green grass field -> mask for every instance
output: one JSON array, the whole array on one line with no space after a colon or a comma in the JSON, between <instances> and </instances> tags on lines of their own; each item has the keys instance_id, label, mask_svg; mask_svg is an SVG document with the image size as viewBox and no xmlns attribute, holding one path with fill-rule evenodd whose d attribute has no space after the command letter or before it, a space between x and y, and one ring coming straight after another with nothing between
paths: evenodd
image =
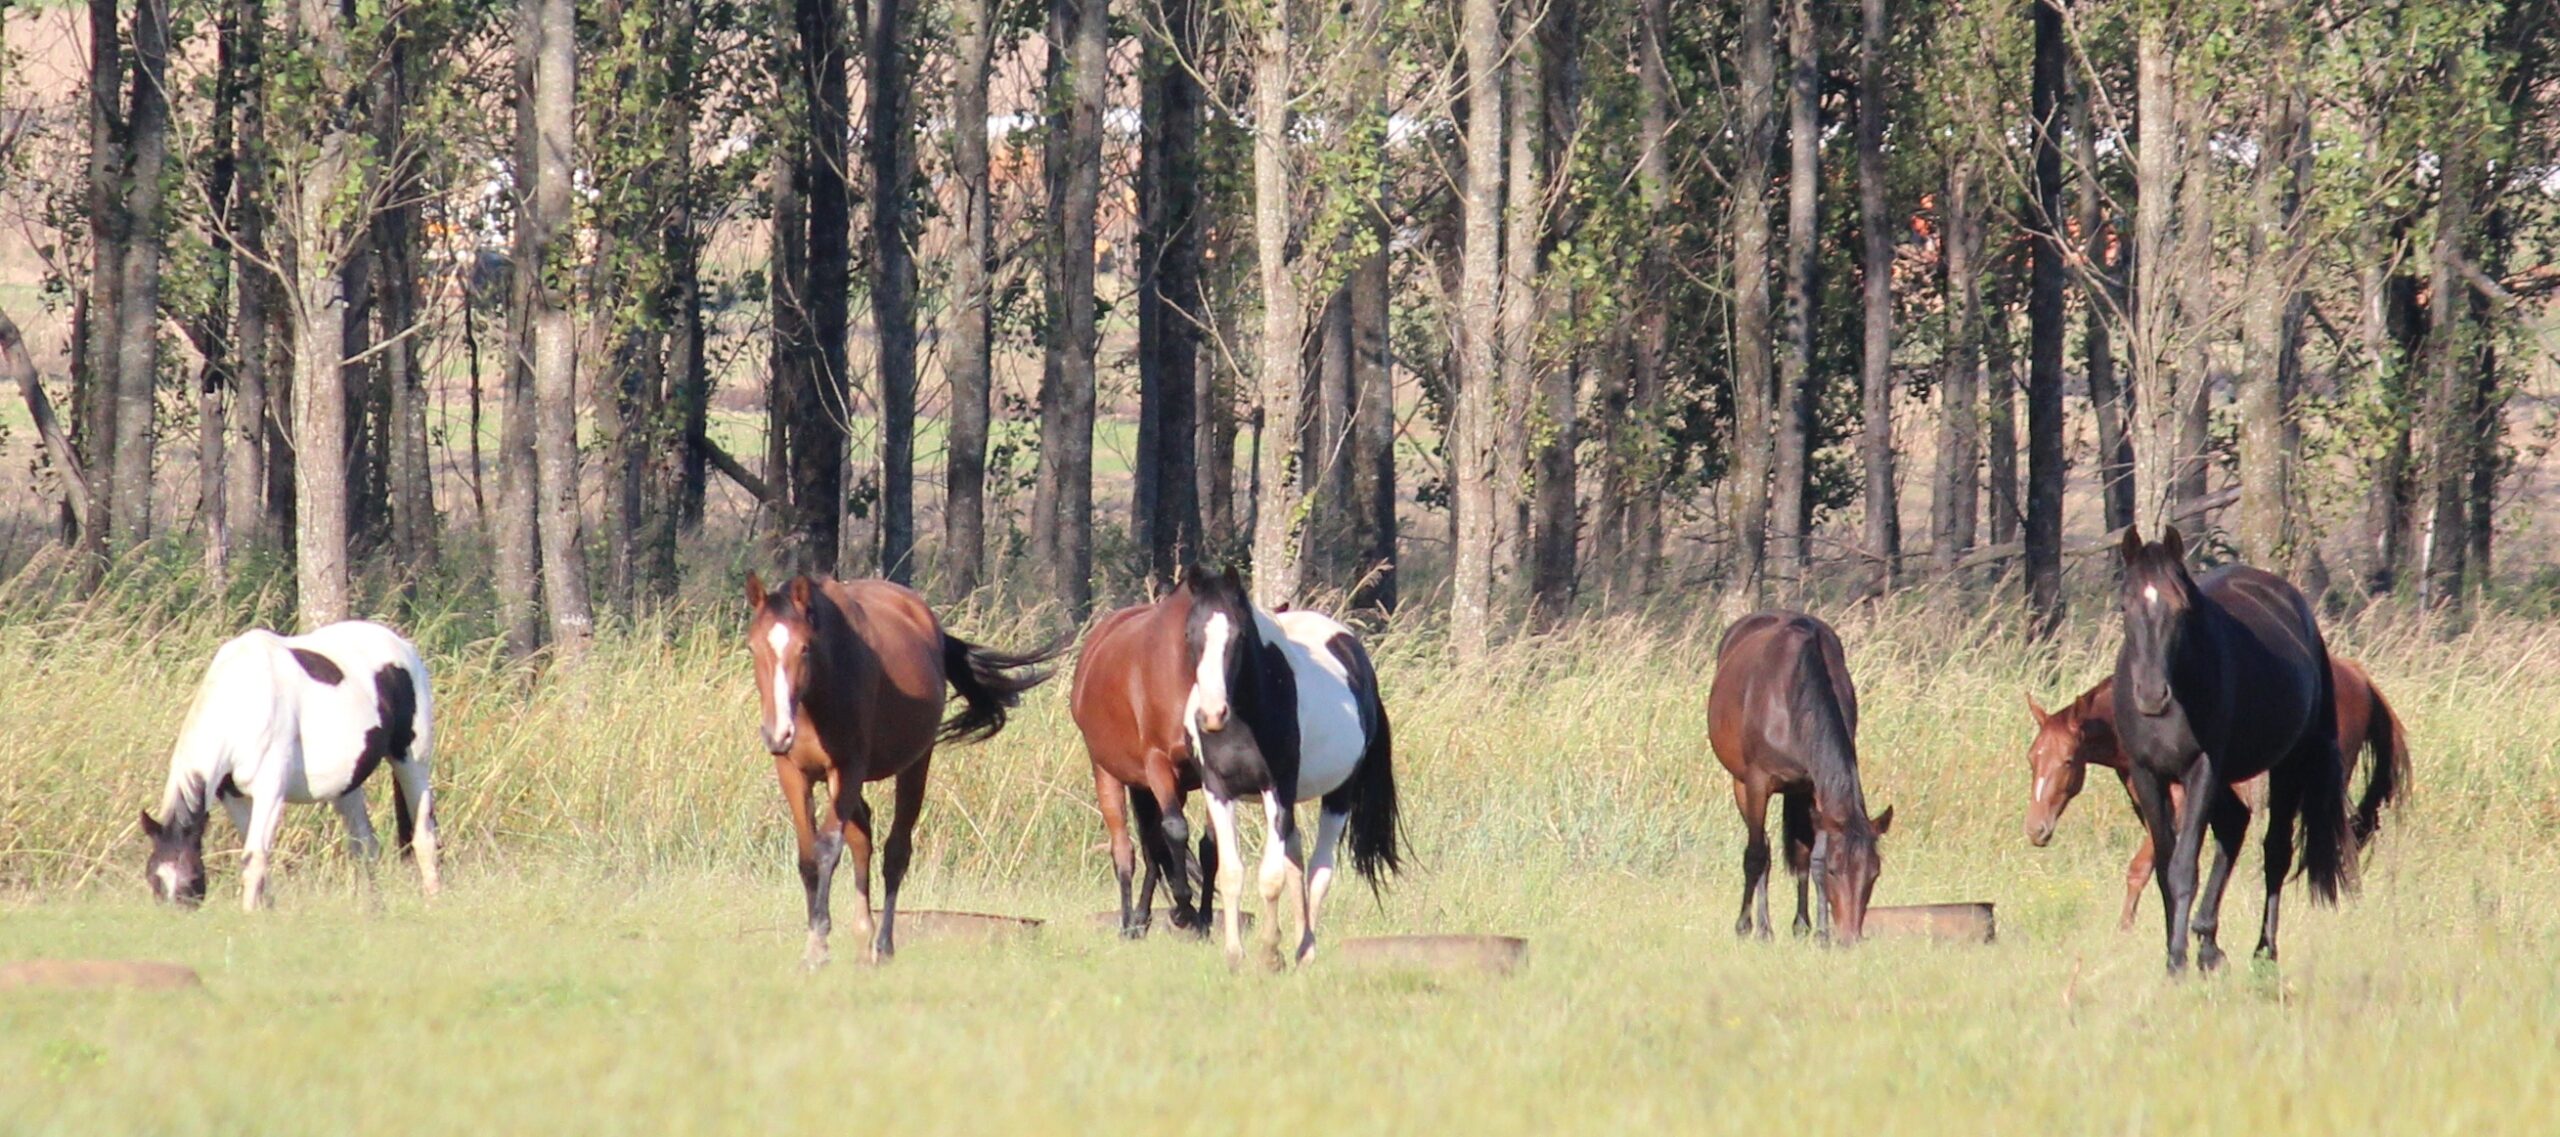
<instances>
[{"instance_id":1,"label":"green grass field","mask_svg":"<svg viewBox=\"0 0 2560 1137\"><path fill-rule=\"evenodd\" d=\"M1528 965L1509 979L1360 971L1326 960L1290 975L1230 974L1215 948L1169 936L1123 944L1090 920L1112 897L1085 769L1057 686L1037 692L1007 735L940 760L907 904L1048 917L1039 935L1006 945L912 938L886 968L856 966L844 934L830 970L799 972L798 892L740 650L721 626L610 640L575 674L502 668L483 645L435 644L450 889L431 905L396 865L369 892L335 849L335 819L311 809L290 821L273 912L240 913L234 859L217 858L214 902L193 915L155 909L144 896L133 812L156 799L168 742L219 613L146 634L108 612L0 624L0 956L181 960L204 974L201 993L0 994L0 1129L13 1133L749 1132L868 1128L922 1132L1600 1132L2543 1133L2560 1113L2560 879L2555 627L2507 627L2447 643L2384 619L2336 630L2337 649L2367 661L2416 740L2416 795L2371 852L2362 894L2329 911L2291 894L2283 962L2177 983L2162 978L2156 896L2132 935L2113 928L2131 822L2113 781L2096 779L2048 850L2024 844L2024 691L2055 698L2097 676L2111 632L2077 625L2054 656L2017 646L1996 612L1968 617L1904 609L1839 621L1862 694L1868 796L1898 809L1876 902L1994 899L2002 938L1989 948L1879 939L1851 951L1734 940L1740 839L1723 776L1703 747L1703 693L1716 624L1599 623L1515 648L1493 668L1460 674L1439 665L1430 629L1398 629L1379 640L1416 863L1377 903L1357 885L1336 891L1327 937L1405 931L1509 931L1532 939ZM2225 943L2246 949L2259 910L2255 834L2225 909ZM958 628L999 641L1032 633L960 615Z\"/></svg>"}]
</instances>

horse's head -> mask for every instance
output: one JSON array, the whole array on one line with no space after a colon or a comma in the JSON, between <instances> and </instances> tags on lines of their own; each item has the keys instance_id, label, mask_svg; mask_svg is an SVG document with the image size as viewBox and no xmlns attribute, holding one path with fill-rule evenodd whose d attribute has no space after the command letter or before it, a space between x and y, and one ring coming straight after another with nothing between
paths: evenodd
<instances>
[{"instance_id":1,"label":"horse's head","mask_svg":"<svg viewBox=\"0 0 2560 1137\"><path fill-rule=\"evenodd\" d=\"M2098 720L2091 713L2087 696L2053 712L2048 712L2030 695L2026 701L2037 730L2027 755L2031 776L2030 800L2025 829L2029 842L2038 848L2047 845L2069 803L2084 787L2089 747L2097 743L2100 731L2112 738L2112 724Z\"/></svg>"},{"instance_id":2,"label":"horse's head","mask_svg":"<svg viewBox=\"0 0 2560 1137\"><path fill-rule=\"evenodd\" d=\"M1863 923L1882 864L1877 841L1890 830L1893 818L1891 806L1870 818L1860 808L1835 829L1827 827L1821 887L1831 915L1830 935L1834 944L1855 944L1863 935Z\"/></svg>"},{"instance_id":3,"label":"horse's head","mask_svg":"<svg viewBox=\"0 0 2560 1137\"><path fill-rule=\"evenodd\" d=\"M1191 598L1186 628L1186 661L1194 676L1191 726L1207 737L1227 731L1234 714L1234 701L1244 694L1251 664L1260 642L1252 607L1240 574L1231 566L1217 574L1194 568L1184 573L1178 586Z\"/></svg>"},{"instance_id":4,"label":"horse's head","mask_svg":"<svg viewBox=\"0 0 2560 1137\"><path fill-rule=\"evenodd\" d=\"M2119 598L2126 622L2118 669L2131 689L2118 694L2132 699L2134 709L2144 716L2161 716L2170 710L2172 699L2169 676L2188 615L2196 602L2196 586L2185 565L2183 537L2172 525L2157 543L2146 543L2129 527L2122 543L2123 569Z\"/></svg>"},{"instance_id":5,"label":"horse's head","mask_svg":"<svg viewBox=\"0 0 2560 1137\"><path fill-rule=\"evenodd\" d=\"M200 905L206 894L206 876L202 852L204 822L202 816L191 818L174 809L166 825L145 812L141 816L142 829L152 843L152 850L146 864L146 878L157 900L190 908Z\"/></svg>"},{"instance_id":6,"label":"horse's head","mask_svg":"<svg viewBox=\"0 0 2560 1137\"><path fill-rule=\"evenodd\" d=\"M758 575L750 573L746 594L752 615L747 635L760 695L763 740L770 754L786 755L797 741L798 708L809 683L811 656L816 637L811 611L813 587L807 575L795 576L785 589L768 593Z\"/></svg>"}]
</instances>

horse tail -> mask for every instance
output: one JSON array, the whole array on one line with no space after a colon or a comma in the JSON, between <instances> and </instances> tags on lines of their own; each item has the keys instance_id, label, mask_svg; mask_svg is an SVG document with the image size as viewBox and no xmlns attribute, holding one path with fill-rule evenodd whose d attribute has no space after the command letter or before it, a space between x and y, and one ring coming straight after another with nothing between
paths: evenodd
<instances>
[{"instance_id":1,"label":"horse tail","mask_svg":"<svg viewBox=\"0 0 2560 1137\"><path fill-rule=\"evenodd\" d=\"M1039 668L1062 654L1068 642L1064 638L1027 653L1006 653L970 643L945 632L942 641L947 680L965 702L962 712L944 722L938 737L943 742L975 742L992 737L1006 727L1010 712L1022 694L1050 678L1050 672Z\"/></svg>"},{"instance_id":2,"label":"horse tail","mask_svg":"<svg viewBox=\"0 0 2560 1137\"><path fill-rule=\"evenodd\" d=\"M1354 869L1376 890L1384 874L1401 872L1402 835L1400 805L1393 769L1391 725L1380 695L1373 663L1357 640L1346 634L1337 636L1329 646L1345 664L1360 705L1360 719L1367 743L1348 781L1336 795L1327 795L1327 808L1339 803L1349 807L1345 836Z\"/></svg>"},{"instance_id":3,"label":"horse tail","mask_svg":"<svg viewBox=\"0 0 2560 1137\"><path fill-rule=\"evenodd\" d=\"M2332 746L2305 764L2298 753L2283 764L2293 778L2299 779L2300 805L2297 822L2303 873L2308 876L2315 900L2333 904L2342 892L2353 892L2357 885L2354 822L2349 809L2347 771L2336 750L2336 686L2330 668L2322 665L2319 670L2319 693L2311 722L2314 729L2331 732Z\"/></svg>"},{"instance_id":4,"label":"horse tail","mask_svg":"<svg viewBox=\"0 0 2560 1137\"><path fill-rule=\"evenodd\" d=\"M2356 809L2353 830L2359 849L2379 830L2381 808L2387 805L2396 806L2406 800L2411 777L2410 757L2404 729L2392 707L2379 690L2368 681L2366 685L2373 708L2368 725L2368 737L2374 751L2373 767Z\"/></svg>"}]
</instances>

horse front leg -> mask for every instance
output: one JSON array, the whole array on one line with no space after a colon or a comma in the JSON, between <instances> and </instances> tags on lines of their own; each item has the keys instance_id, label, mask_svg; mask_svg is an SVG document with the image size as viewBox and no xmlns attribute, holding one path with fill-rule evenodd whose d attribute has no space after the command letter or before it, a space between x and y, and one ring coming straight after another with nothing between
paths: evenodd
<instances>
[{"instance_id":1,"label":"horse front leg","mask_svg":"<svg viewBox=\"0 0 2560 1137\"><path fill-rule=\"evenodd\" d=\"M804 889L807 913L807 936L802 963L805 968L813 970L825 965L831 959L827 943L831 925L827 883L835 866L839 843L831 831L822 837L817 830L813 815L812 780L796 761L786 755L776 757L777 777L793 826L797 850L797 864Z\"/></svg>"},{"instance_id":2,"label":"horse front leg","mask_svg":"<svg viewBox=\"0 0 2560 1137\"><path fill-rule=\"evenodd\" d=\"M2196 943L2196 956L2199 967L2209 972L2220 968L2225 955L2218 945L2218 911L2245 834L2249 818L2247 805L2230 789L2209 778L2211 806L2206 820L2215 841L2215 860L2192 919L2192 930ZM2200 799L2190 796L2187 800L2192 803Z\"/></svg>"},{"instance_id":3,"label":"horse front leg","mask_svg":"<svg viewBox=\"0 0 2560 1137\"><path fill-rule=\"evenodd\" d=\"M871 862L874 843L872 811L863 795L861 778L848 771L838 770L831 777L834 790L834 808L840 849L850 854L852 878L856 886L859 919L855 927L864 952L863 963L879 963L878 944L879 929L871 901Z\"/></svg>"},{"instance_id":4,"label":"horse front leg","mask_svg":"<svg viewBox=\"0 0 2560 1137\"><path fill-rule=\"evenodd\" d=\"M245 911L255 912L265 905L265 889L271 853L282 815L283 799L281 792L251 798L249 822L244 832L245 863L243 881L243 905Z\"/></svg>"},{"instance_id":5,"label":"horse front leg","mask_svg":"<svg viewBox=\"0 0 2560 1137\"><path fill-rule=\"evenodd\" d=\"M900 890L911 860L913 834L922 809L931 758L930 753L896 776L893 800L895 811L889 835L883 850L883 901L874 953L878 960L885 961L894 955L893 931Z\"/></svg>"},{"instance_id":6,"label":"horse front leg","mask_svg":"<svg viewBox=\"0 0 2560 1137\"><path fill-rule=\"evenodd\" d=\"M1195 929L1200 935L1207 936L1210 914L1205 895L1195 904L1191 875L1193 869L1190 832L1183 810L1183 796L1172 756L1160 749L1150 751L1145 757L1145 801L1139 812L1151 815L1157 820L1153 835L1142 833L1152 863L1160 862L1173 898L1173 919L1175 926ZM1203 875L1201 892L1206 893L1209 884Z\"/></svg>"},{"instance_id":7,"label":"horse front leg","mask_svg":"<svg viewBox=\"0 0 2560 1137\"><path fill-rule=\"evenodd\" d=\"M2174 974L2185 971L2199 879L2199 863L2210 810L2192 807L2181 814L2172 809L2171 854L2166 871L2160 873L2164 889L2164 902L2169 906L2170 932L2169 971ZM2208 759L2198 756L2190 765L2184 778L2186 800L2191 803L2209 801L2215 777Z\"/></svg>"},{"instance_id":8,"label":"horse front leg","mask_svg":"<svg viewBox=\"0 0 2560 1137\"><path fill-rule=\"evenodd\" d=\"M1241 967L1244 955L1240 927L1240 916L1234 899L1242 886L1241 853L1234 814L1235 802L1212 787L1206 795L1212 830L1217 845L1216 888L1231 899L1222 914L1225 954L1231 968Z\"/></svg>"},{"instance_id":9,"label":"horse front leg","mask_svg":"<svg viewBox=\"0 0 2560 1137\"><path fill-rule=\"evenodd\" d=\"M2176 850L2178 843L2178 820L2171 801L2166 778L2149 768L2137 768L2130 776L2139 811L2154 850L2165 849ZM2174 884L2175 871L2161 871L2155 875L2162 898L2169 972L2174 975L2183 971L2187 965L2185 911Z\"/></svg>"},{"instance_id":10,"label":"horse front leg","mask_svg":"<svg viewBox=\"0 0 2560 1137\"><path fill-rule=\"evenodd\" d=\"M1294 899L1301 937L1311 934L1304 864L1293 805L1277 788L1264 790L1267 836L1259 882L1266 926L1258 938L1266 967L1278 971L1285 963L1280 949L1282 900Z\"/></svg>"}]
</instances>

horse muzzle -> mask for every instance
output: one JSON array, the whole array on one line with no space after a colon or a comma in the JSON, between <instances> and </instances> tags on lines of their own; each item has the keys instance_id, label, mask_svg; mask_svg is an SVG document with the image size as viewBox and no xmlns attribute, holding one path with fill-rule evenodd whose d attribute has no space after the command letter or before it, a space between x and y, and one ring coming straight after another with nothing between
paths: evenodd
<instances>
[{"instance_id":1,"label":"horse muzzle","mask_svg":"<svg viewBox=\"0 0 2560 1137\"><path fill-rule=\"evenodd\" d=\"M2050 842L2057 826L2053 819L2030 817L2025 826L2026 836L2031 846L2038 848L2046 847Z\"/></svg>"},{"instance_id":2,"label":"horse muzzle","mask_svg":"<svg viewBox=\"0 0 2560 1137\"><path fill-rule=\"evenodd\" d=\"M796 741L796 727L786 726L780 730L766 729L763 733L764 743L769 753L775 756L785 755L792 749Z\"/></svg>"},{"instance_id":3,"label":"horse muzzle","mask_svg":"<svg viewBox=\"0 0 2560 1137\"><path fill-rule=\"evenodd\" d=\"M1228 709L1223 707L1213 709L1205 708L1200 711L1197 717L1200 730L1205 733L1218 733L1226 728L1229 717Z\"/></svg>"}]
</instances>

